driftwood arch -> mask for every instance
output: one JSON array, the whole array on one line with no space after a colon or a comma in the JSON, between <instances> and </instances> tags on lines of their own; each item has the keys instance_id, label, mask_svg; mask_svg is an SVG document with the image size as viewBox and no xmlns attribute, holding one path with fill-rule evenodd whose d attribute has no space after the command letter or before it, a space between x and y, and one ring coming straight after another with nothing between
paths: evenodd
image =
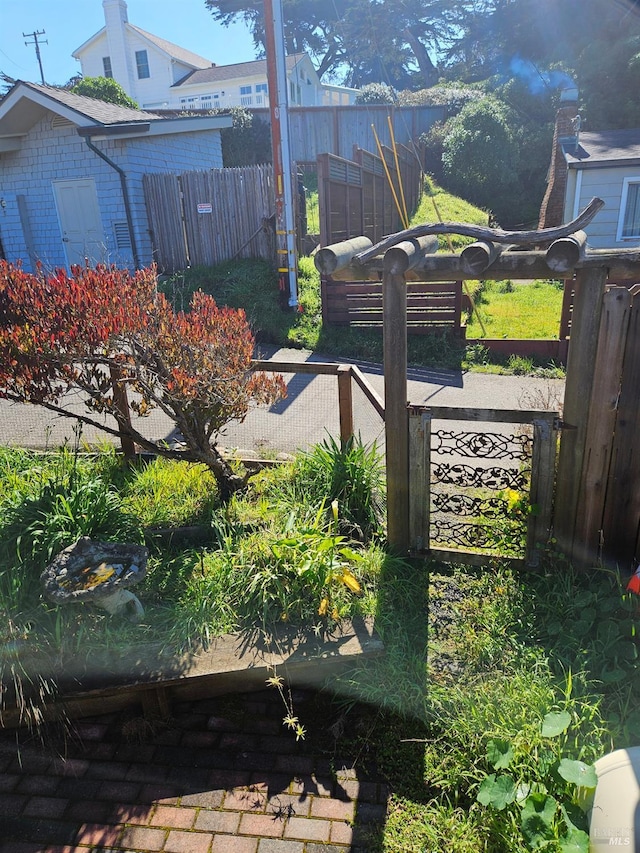
<instances>
[{"instance_id":1,"label":"driftwood arch","mask_svg":"<svg viewBox=\"0 0 640 853\"><path fill-rule=\"evenodd\" d=\"M342 281L383 279L383 301L386 454L388 503L387 532L390 544L403 553L411 551L408 446L406 283L412 280L434 282L449 279L491 278L496 279L574 278L575 296L568 360L561 443L557 469L553 531L559 546L574 562L586 566L601 558L629 570L640 555L640 432L640 406L628 389L621 399L621 388L630 389L640 381L640 348L635 331L639 327L640 298L632 284L640 281L640 249L617 250L589 249L583 229L605 203L595 197L574 221L556 228L516 232L458 223L425 224L393 235L374 245L363 236L319 249L314 261L321 274ZM433 234L460 233L477 241L458 253L435 253ZM624 453L615 444L615 435L625 435ZM622 342L613 347L613 323ZM624 526L616 521L622 512ZM620 399L625 407L620 417Z\"/></svg>"}]
</instances>

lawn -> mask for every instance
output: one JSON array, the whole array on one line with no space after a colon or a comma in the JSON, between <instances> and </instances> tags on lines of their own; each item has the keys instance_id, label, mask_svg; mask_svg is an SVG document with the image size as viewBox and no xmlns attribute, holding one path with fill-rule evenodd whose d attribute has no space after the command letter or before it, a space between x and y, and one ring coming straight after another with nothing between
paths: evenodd
<instances>
[{"instance_id":1,"label":"lawn","mask_svg":"<svg viewBox=\"0 0 640 853\"><path fill-rule=\"evenodd\" d=\"M0 451L0 543L1 664L6 676L27 677L21 666L32 648L47 650L53 655L90 655L92 648L124 649L161 638L168 649L205 643L216 635L250 625L265 630L278 622L322 627L343 616L374 615L387 652L383 657L358 666L330 686L343 724L339 748L374 761L390 786L385 829L366 843L369 853L453 850L504 853L531 849L587 851L585 814L580 807L592 781L591 762L612 748L634 744L640 719L637 640L638 606L616 575L597 567L580 576L554 551L544 552L540 572L520 574L499 558L485 570L399 559L386 551L383 525L384 483L376 454L355 444L343 449L329 441L290 462L256 474L247 492L221 507L209 474L201 467L154 459L126 468L112 449L87 455L72 447L47 455L6 448ZM137 589L147 614L136 623L86 606L57 608L41 599L38 574L56 552L83 534L98 538L147 542L151 550L149 574ZM198 545L167 546L153 528L195 524L208 534ZM327 740L322 724L300 718L288 737Z\"/></svg>"},{"instance_id":2,"label":"lawn","mask_svg":"<svg viewBox=\"0 0 640 853\"><path fill-rule=\"evenodd\" d=\"M563 297L563 281L514 281L509 280L498 282L488 280L481 283L474 293L475 310L467 322L467 338L552 339L558 338Z\"/></svg>"}]
</instances>

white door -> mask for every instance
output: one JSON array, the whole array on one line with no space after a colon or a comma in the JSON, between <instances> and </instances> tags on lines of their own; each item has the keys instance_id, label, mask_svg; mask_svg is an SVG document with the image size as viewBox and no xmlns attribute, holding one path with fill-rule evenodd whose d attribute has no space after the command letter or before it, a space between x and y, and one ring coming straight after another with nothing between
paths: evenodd
<instances>
[{"instance_id":1,"label":"white door","mask_svg":"<svg viewBox=\"0 0 640 853\"><path fill-rule=\"evenodd\" d=\"M85 265L87 261L92 267L97 263L106 261L106 248L94 179L53 181L54 193L68 268L73 264Z\"/></svg>"}]
</instances>

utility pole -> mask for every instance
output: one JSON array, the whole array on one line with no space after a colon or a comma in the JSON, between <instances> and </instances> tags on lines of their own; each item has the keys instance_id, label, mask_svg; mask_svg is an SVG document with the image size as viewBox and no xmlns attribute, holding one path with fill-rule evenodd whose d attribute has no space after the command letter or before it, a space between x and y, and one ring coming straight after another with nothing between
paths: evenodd
<instances>
[{"instance_id":1,"label":"utility pole","mask_svg":"<svg viewBox=\"0 0 640 853\"><path fill-rule=\"evenodd\" d=\"M32 37L34 41L30 42L25 41L25 45L35 44L35 50L39 65L42 85L45 85L45 81L39 46L38 36L45 34L45 31L35 31L29 34L23 33L23 37L27 38ZM48 44L47 39L42 43Z\"/></svg>"},{"instance_id":2,"label":"utility pole","mask_svg":"<svg viewBox=\"0 0 640 853\"><path fill-rule=\"evenodd\" d=\"M289 285L289 307L294 308L298 306L296 241L288 108L288 99L282 6L282 0L264 0L265 44L266 48L268 87L270 109L276 215L276 243L278 255L278 269L282 290L286 289L285 282L288 277Z\"/></svg>"}]
</instances>

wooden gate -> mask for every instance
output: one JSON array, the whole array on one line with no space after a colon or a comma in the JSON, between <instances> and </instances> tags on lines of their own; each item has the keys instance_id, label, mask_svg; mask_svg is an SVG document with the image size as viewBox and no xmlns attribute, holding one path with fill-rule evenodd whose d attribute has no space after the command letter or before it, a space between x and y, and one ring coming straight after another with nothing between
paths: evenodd
<instances>
[{"instance_id":1,"label":"wooden gate","mask_svg":"<svg viewBox=\"0 0 640 853\"><path fill-rule=\"evenodd\" d=\"M539 547L547 544L550 535L559 415L550 411L495 410L443 407L410 406L409 411L409 504L410 550L414 553L428 553L431 557L445 561L485 564L498 555L537 566L539 558Z\"/></svg>"}]
</instances>

